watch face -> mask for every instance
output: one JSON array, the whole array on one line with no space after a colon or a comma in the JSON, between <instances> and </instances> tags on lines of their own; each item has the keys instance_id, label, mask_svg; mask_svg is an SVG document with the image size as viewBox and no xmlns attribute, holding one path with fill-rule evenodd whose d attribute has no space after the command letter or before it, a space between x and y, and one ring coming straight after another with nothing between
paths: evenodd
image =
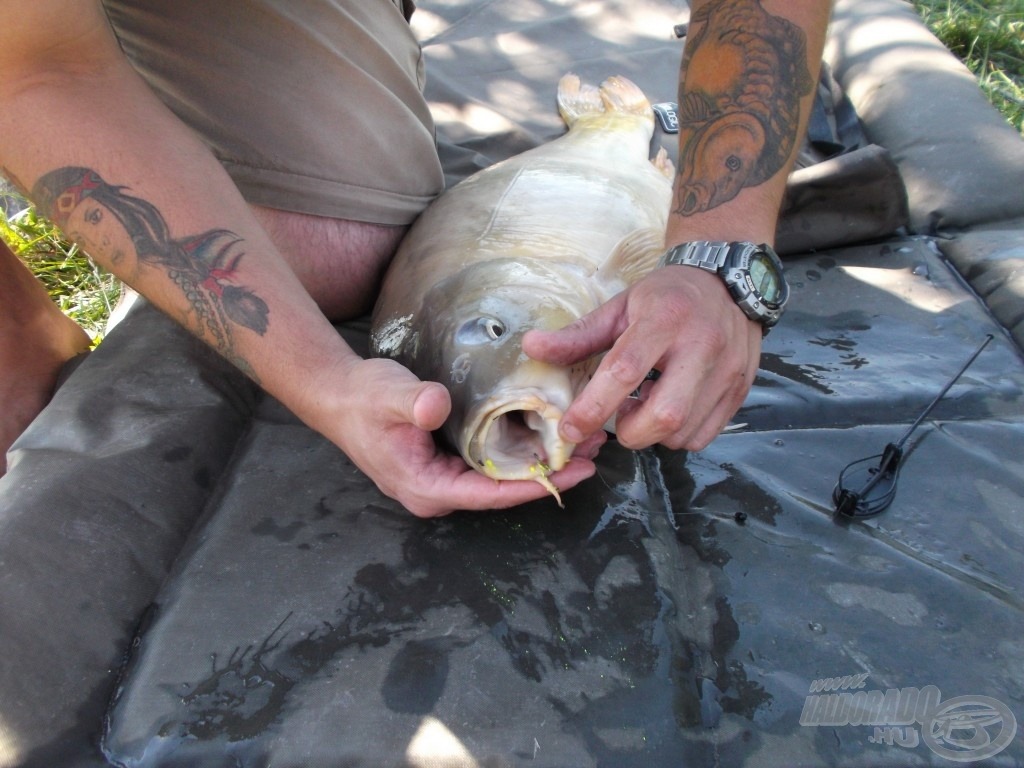
<instances>
[{"instance_id":1,"label":"watch face","mask_svg":"<svg viewBox=\"0 0 1024 768\"><path fill-rule=\"evenodd\" d=\"M769 304L776 304L780 301L782 292L782 285L780 277L774 265L764 253L757 253L752 256L749 266L749 273L757 292L763 301Z\"/></svg>"}]
</instances>

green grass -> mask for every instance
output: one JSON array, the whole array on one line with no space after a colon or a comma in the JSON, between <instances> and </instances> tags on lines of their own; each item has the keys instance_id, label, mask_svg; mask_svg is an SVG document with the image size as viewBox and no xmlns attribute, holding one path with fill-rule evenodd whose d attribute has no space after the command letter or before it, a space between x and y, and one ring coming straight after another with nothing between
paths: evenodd
<instances>
[{"instance_id":1,"label":"green grass","mask_svg":"<svg viewBox=\"0 0 1024 768\"><path fill-rule=\"evenodd\" d=\"M976 76L983 91L1016 130L1024 136L1024 0L914 0L913 5L936 36L955 54L959 57Z\"/></svg>"},{"instance_id":2,"label":"green grass","mask_svg":"<svg viewBox=\"0 0 1024 768\"><path fill-rule=\"evenodd\" d=\"M953 53L960 57L976 76L982 89L1011 125L1024 136L1024 0L913 0L914 6L931 29ZM43 281L54 300L66 314L83 326L97 343L102 337L107 317L122 289L117 279L95 267L81 250L65 241L58 230L30 209L6 220L0 215L0 234Z\"/></svg>"},{"instance_id":3,"label":"green grass","mask_svg":"<svg viewBox=\"0 0 1024 768\"><path fill-rule=\"evenodd\" d=\"M112 275L98 268L81 249L66 240L55 226L30 207L9 217L0 216L0 235L41 281L56 304L64 313L80 324L96 345L102 339L107 319L121 294L121 283Z\"/></svg>"}]
</instances>

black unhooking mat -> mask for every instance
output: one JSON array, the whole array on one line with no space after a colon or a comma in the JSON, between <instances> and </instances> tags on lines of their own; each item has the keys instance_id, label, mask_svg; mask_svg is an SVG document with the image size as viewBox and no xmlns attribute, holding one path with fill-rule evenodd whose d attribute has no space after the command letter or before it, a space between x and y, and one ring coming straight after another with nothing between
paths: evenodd
<instances>
[{"instance_id":1,"label":"black unhooking mat","mask_svg":"<svg viewBox=\"0 0 1024 768\"><path fill-rule=\"evenodd\" d=\"M755 387L730 431L700 454L605 447L596 477L565 495L564 511L549 500L506 511L418 521L387 499L337 451L143 302L78 368L11 454L12 468L0 485L0 766L60 766L540 766L1021 765L1024 755L1016 727L1024 713L1024 461L1024 359L928 238L887 233L879 242L791 256L786 265L794 296L784 322L768 336ZM634 1L619 4L421 3L420 29L434 29L427 51L439 65L432 96L452 174L534 143L529 126L550 120L546 95L566 65L626 74L670 97L680 44L669 34L684 5ZM995 338L909 440L895 500L887 513L847 523L833 515L832 490L841 468L899 438L989 333ZM522 121L501 126L501 89L487 108L444 96L460 44L470 51L501 18L506 26L465 67L485 85L512 73L546 101ZM575 30L543 51L528 44L537 30ZM364 347L366 327L357 323L341 329L353 344Z\"/></svg>"}]
</instances>

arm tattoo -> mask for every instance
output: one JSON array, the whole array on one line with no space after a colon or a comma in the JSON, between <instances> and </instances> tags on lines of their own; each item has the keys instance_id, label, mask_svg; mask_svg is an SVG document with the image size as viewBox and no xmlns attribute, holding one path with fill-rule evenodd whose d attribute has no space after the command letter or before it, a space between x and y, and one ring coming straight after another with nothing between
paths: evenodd
<instances>
[{"instance_id":1,"label":"arm tattoo","mask_svg":"<svg viewBox=\"0 0 1024 768\"><path fill-rule=\"evenodd\" d=\"M802 29L785 19L766 13L759 0L720 0L704 7L691 19L691 26L700 26L689 42L680 79L680 120L679 207L673 212L685 216L709 210L735 198L743 188L760 185L785 167L793 149L800 120L800 100L814 88L806 58L806 37Z\"/></svg>"},{"instance_id":2,"label":"arm tattoo","mask_svg":"<svg viewBox=\"0 0 1024 768\"><path fill-rule=\"evenodd\" d=\"M264 336L268 326L269 309L264 301L252 291L237 283L239 264L245 254L242 239L227 229L215 229L180 239L171 238L163 215L151 203L125 193L125 188L108 184L93 170L77 167L64 167L43 175L34 187L32 196L42 212L62 228L70 239L107 249L107 255L115 265L134 255L138 264L162 269L186 297L189 309L186 319L193 318L194 332L208 340L218 351L251 376L252 369L235 352L234 332L238 326ZM130 243L131 254L115 244L120 241ZM127 239L113 229L119 225Z\"/></svg>"}]
</instances>

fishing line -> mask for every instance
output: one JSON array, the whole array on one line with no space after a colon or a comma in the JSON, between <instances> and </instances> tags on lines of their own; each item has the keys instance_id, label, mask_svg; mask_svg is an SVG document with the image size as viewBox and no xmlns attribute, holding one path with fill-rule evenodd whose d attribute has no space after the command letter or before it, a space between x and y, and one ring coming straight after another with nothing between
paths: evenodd
<instances>
[{"instance_id":1,"label":"fishing line","mask_svg":"<svg viewBox=\"0 0 1024 768\"><path fill-rule=\"evenodd\" d=\"M848 518L868 518L879 514L887 509L895 496L899 474L904 457L903 446L916 429L971 365L993 338L993 334L987 334L984 340L967 361L912 424L899 440L887 444L883 453L853 461L841 471L832 495L832 499L837 513ZM877 466L870 466L877 460Z\"/></svg>"}]
</instances>

